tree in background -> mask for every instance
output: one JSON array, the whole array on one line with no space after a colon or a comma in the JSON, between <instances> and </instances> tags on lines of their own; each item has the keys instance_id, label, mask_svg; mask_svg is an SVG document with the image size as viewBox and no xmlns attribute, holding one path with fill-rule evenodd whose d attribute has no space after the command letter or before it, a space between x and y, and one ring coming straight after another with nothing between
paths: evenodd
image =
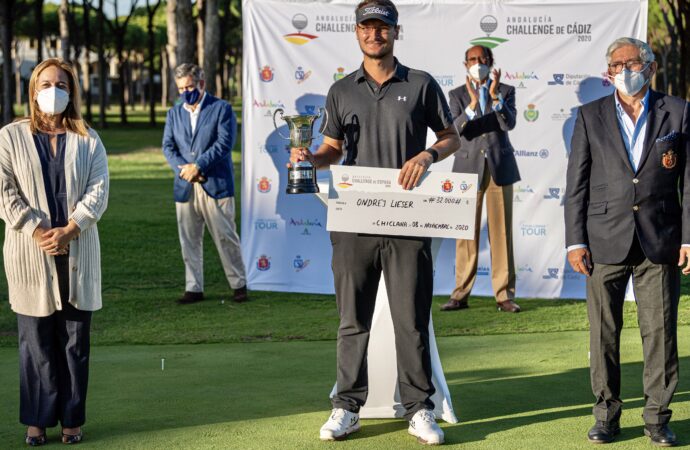
<instances>
[{"instance_id":1,"label":"tree in background","mask_svg":"<svg viewBox=\"0 0 690 450\"><path fill-rule=\"evenodd\" d=\"M212 95L221 94L216 92L216 77L219 58L219 50L221 37L220 33L219 6L217 0L205 0L205 12L204 35L203 53L204 57L202 66L204 70L207 82L206 88Z\"/></svg>"},{"instance_id":2,"label":"tree in background","mask_svg":"<svg viewBox=\"0 0 690 450\"><path fill-rule=\"evenodd\" d=\"M129 14L123 18L116 15L112 20L108 19L105 21L114 37L115 43L115 49L117 57L117 67L119 80L120 84L119 89L120 119L122 124L126 124L127 120L126 103L127 105L126 93L127 81L126 65L128 64L129 50L125 45L125 41L127 26L133 14L137 3L132 1ZM113 0L114 10L118 12L118 0Z\"/></svg>"},{"instance_id":3,"label":"tree in background","mask_svg":"<svg viewBox=\"0 0 690 450\"><path fill-rule=\"evenodd\" d=\"M149 81L148 85L149 91L149 121L150 125L155 126L156 122L155 115L155 85L153 82L155 70L156 42L154 28L154 18L157 10L161 4L161 0L157 0L153 6L149 5L151 0L146 0L147 22L148 54L148 65Z\"/></svg>"},{"instance_id":4,"label":"tree in background","mask_svg":"<svg viewBox=\"0 0 690 450\"><path fill-rule=\"evenodd\" d=\"M196 42L194 28L194 20L192 12L192 5L191 0L177 0L176 11L177 45L176 64L170 68L174 70L175 66L184 63L191 63L195 62L194 53L194 47Z\"/></svg>"}]
</instances>

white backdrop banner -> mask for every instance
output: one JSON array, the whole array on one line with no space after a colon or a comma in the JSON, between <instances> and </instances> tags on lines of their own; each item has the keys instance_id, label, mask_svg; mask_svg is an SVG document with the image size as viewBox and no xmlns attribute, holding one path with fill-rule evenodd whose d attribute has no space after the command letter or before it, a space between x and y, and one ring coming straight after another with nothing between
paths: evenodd
<instances>
[{"instance_id":1,"label":"white backdrop banner","mask_svg":"<svg viewBox=\"0 0 690 450\"><path fill-rule=\"evenodd\" d=\"M514 211L513 228L518 297L584 298L584 280L567 265L564 243L563 202L568 151L577 106L611 93L613 89L605 78L607 46L617 37L628 36L646 40L647 0L578 1L572 0L430 0L425 1L397 0L401 33L394 50L402 64L431 73L446 93L465 83L464 50L477 43L493 48L497 68L503 69L502 82L515 86L518 123L510 134L523 180L514 185ZM287 115L298 113L315 114L324 104L331 83L358 69L363 57L354 36L356 0L311 1L243 0L244 49L243 98L242 245L250 289L298 292L333 293L330 241L326 229L326 209L314 195L285 195L289 149L274 127L272 116L276 108L283 108ZM435 270L435 294L449 294L454 286L454 240L443 241ZM482 227L478 275L473 294L492 296L490 260L485 218ZM453 157L432 166L431 170L450 171ZM286 122L278 123L283 135L288 135ZM318 147L320 139L313 141L312 151Z\"/></svg>"}]
</instances>

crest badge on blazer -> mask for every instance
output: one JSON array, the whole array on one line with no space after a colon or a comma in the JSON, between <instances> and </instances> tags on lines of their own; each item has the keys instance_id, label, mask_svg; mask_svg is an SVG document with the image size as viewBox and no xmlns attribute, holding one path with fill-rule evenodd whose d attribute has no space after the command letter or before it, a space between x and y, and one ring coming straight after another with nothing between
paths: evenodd
<instances>
[{"instance_id":1,"label":"crest badge on blazer","mask_svg":"<svg viewBox=\"0 0 690 450\"><path fill-rule=\"evenodd\" d=\"M672 169L676 166L677 162L677 156L675 152L671 149L664 153L663 153L661 162L663 167L667 169Z\"/></svg>"}]
</instances>

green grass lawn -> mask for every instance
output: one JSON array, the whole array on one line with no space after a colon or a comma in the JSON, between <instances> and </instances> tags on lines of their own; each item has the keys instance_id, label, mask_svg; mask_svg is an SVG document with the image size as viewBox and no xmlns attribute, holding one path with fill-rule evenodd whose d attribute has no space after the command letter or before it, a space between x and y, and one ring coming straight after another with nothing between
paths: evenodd
<instances>
[{"instance_id":1,"label":"green grass lawn","mask_svg":"<svg viewBox=\"0 0 690 450\"><path fill-rule=\"evenodd\" d=\"M266 343L141 346L99 346L93 347L86 441L79 448L136 449L167 448L220 449L415 449L421 447L407 433L404 420L363 420L361 431L342 443L321 443L317 434L330 409L328 395L335 377L335 342L313 342L276 342ZM585 436L592 423L591 412L592 395L589 386L586 331L479 336L442 337L437 340L459 425L442 424L450 449L592 449ZM611 449L650 449L649 439L642 437L641 345L637 330L624 330L622 350L624 412L622 418L623 431ZM14 348L0 349L0 397L4 408L0 409L0 440L3 448L22 448L22 428L17 422L17 360ZM673 405L673 428L685 444L690 441L690 379L682 376ZM687 345L681 345L681 371L690 367L690 352ZM690 326L680 328L681 343L690 341ZM52 443L57 439L57 429L48 432ZM161 370L160 358L165 358L165 371Z\"/></svg>"},{"instance_id":2,"label":"green grass lawn","mask_svg":"<svg viewBox=\"0 0 690 450\"><path fill-rule=\"evenodd\" d=\"M338 321L334 296L252 291L250 303L234 305L213 243L207 235L205 243L205 280L207 301L182 307L173 302L184 290L184 271L179 245L172 192L172 174L160 151L163 116L154 130L145 126L145 113L139 111L128 126L113 125L99 132L109 153L111 184L109 207L98 227L101 235L104 309L94 314L92 374L90 384L88 438L83 447L116 448L338 448L317 441L317 433L329 407L327 396L335 376L335 339ZM589 448L583 437L590 424L591 397L587 368L586 306L583 301L518 299L524 311L516 315L496 312L493 299L472 297L470 310L442 314L437 309L447 298L434 297L434 323L442 360L461 423L445 427L449 441L461 448ZM8 305L5 276L0 282L0 448L21 446L22 427L17 423L17 398L16 320ZM648 442L641 438L641 356L634 304L625 304L624 395L628 409L623 421L625 430L616 448L644 448ZM338 445L350 448L418 448L401 421L371 420L355 439ZM674 407L675 430L690 443L690 382L682 380ZM682 370L688 365L690 329L689 286L685 278L679 315ZM233 154L237 187L241 182L239 138ZM160 358L166 358L166 371L160 371Z\"/></svg>"}]
</instances>

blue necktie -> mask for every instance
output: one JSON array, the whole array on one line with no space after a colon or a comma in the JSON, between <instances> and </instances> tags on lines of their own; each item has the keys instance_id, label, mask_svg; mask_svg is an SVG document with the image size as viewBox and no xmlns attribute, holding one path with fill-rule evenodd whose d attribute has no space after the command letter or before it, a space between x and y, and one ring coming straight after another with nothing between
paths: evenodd
<instances>
[{"instance_id":1,"label":"blue necktie","mask_svg":"<svg viewBox=\"0 0 690 450\"><path fill-rule=\"evenodd\" d=\"M485 113L485 109L487 97L487 90L486 86L481 86L479 90L479 97L480 109L483 116Z\"/></svg>"}]
</instances>

